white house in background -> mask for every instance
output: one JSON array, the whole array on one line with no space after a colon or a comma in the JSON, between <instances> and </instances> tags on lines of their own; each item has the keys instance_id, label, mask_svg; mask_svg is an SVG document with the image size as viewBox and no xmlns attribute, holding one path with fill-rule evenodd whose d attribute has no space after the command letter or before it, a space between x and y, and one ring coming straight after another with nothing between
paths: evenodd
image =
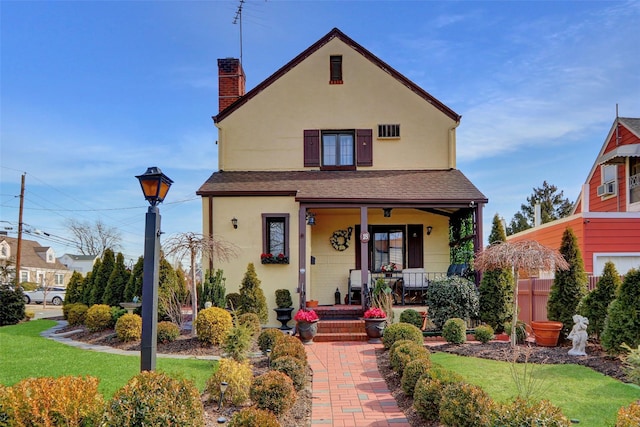
<instances>
[{"instance_id":1,"label":"white house in background","mask_svg":"<svg viewBox=\"0 0 640 427\"><path fill-rule=\"evenodd\" d=\"M32 240L22 239L22 243L20 264L20 268L17 273L19 278L19 283L30 282L48 286L66 286L71 275L71 271L62 263L56 259L54 250L50 247L43 247L37 242ZM17 238L0 235L0 262L16 262L17 246Z\"/></svg>"},{"instance_id":2,"label":"white house in background","mask_svg":"<svg viewBox=\"0 0 640 427\"><path fill-rule=\"evenodd\" d=\"M69 269L69 270L78 272L84 275L92 270L95 262L100 257L96 255L77 255L67 253L57 259Z\"/></svg>"}]
</instances>

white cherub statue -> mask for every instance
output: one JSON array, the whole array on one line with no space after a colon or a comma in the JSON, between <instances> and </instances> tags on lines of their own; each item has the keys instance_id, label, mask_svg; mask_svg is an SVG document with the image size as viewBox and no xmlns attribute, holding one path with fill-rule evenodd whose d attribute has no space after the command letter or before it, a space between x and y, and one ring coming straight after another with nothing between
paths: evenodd
<instances>
[{"instance_id":1,"label":"white cherub statue","mask_svg":"<svg viewBox=\"0 0 640 427\"><path fill-rule=\"evenodd\" d=\"M574 325L571 331L567 337L573 341L573 345L572 349L568 351L568 355L579 356L585 356L586 354L585 349L588 337L587 330L589 322L587 318L577 314L573 316Z\"/></svg>"}]
</instances>

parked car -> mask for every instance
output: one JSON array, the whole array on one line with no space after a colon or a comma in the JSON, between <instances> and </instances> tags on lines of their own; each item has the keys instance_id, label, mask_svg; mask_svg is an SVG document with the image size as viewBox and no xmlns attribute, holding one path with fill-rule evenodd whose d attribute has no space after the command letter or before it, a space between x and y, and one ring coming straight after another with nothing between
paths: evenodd
<instances>
[{"instance_id":1,"label":"parked car","mask_svg":"<svg viewBox=\"0 0 640 427\"><path fill-rule=\"evenodd\" d=\"M51 287L46 290L46 302L57 306L62 305L65 298L66 292L66 288L58 287ZM24 291L24 300L26 304L35 303L39 304L43 302L45 297L45 288L40 287L32 291Z\"/></svg>"}]
</instances>

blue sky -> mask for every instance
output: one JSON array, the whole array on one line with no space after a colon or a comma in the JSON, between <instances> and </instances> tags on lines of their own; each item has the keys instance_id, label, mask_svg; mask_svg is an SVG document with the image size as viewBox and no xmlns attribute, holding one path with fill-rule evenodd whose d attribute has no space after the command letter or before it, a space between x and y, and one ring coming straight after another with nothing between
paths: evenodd
<instances>
[{"instance_id":1,"label":"blue sky","mask_svg":"<svg viewBox=\"0 0 640 427\"><path fill-rule=\"evenodd\" d=\"M240 26L232 24L240 1L149 1L71 2L1 1L0 178L0 229L17 225L21 174L26 172L24 224L57 237L56 242L32 235L24 236L54 247L58 256L75 250L61 243L70 237L64 223L70 219L94 222L97 218L121 231L125 253L135 258L142 253L146 205L135 177L155 165L175 181L161 209L163 231L168 235L189 231L201 232L201 204L195 192L217 166L216 130L210 117L217 113L217 58L240 57ZM335 27L339 29L463 116L458 131L458 166L490 200L484 211L486 239L495 212L509 221L529 195L546 179L574 202L612 124L618 103L621 117L640 117L640 1L493 1L353 1L349 2L246 0L242 17L243 63L249 90Z\"/></svg>"}]
</instances>

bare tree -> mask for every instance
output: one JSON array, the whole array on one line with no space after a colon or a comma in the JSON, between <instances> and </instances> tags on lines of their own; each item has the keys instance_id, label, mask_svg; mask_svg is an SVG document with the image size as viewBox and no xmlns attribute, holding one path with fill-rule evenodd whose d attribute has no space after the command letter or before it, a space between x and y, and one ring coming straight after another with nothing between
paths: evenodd
<instances>
[{"instance_id":1,"label":"bare tree","mask_svg":"<svg viewBox=\"0 0 640 427\"><path fill-rule=\"evenodd\" d=\"M192 335L196 334L195 327L198 307L197 294L196 265L196 258L203 258L221 261L228 261L237 256L238 252L237 246L216 236L211 237L196 233L190 232L178 234L169 238L163 245L163 249L167 257L172 256L181 261L188 256L190 261L191 288L192 310Z\"/></svg>"},{"instance_id":2,"label":"bare tree","mask_svg":"<svg viewBox=\"0 0 640 427\"><path fill-rule=\"evenodd\" d=\"M100 220L96 220L94 224L87 222L81 222L77 220L71 219L67 221L66 226L70 232L74 235L75 239L76 249L83 255L87 255L102 256L106 249L111 249L115 251L121 249L122 235L115 227L111 227L107 225Z\"/></svg>"}]
</instances>

